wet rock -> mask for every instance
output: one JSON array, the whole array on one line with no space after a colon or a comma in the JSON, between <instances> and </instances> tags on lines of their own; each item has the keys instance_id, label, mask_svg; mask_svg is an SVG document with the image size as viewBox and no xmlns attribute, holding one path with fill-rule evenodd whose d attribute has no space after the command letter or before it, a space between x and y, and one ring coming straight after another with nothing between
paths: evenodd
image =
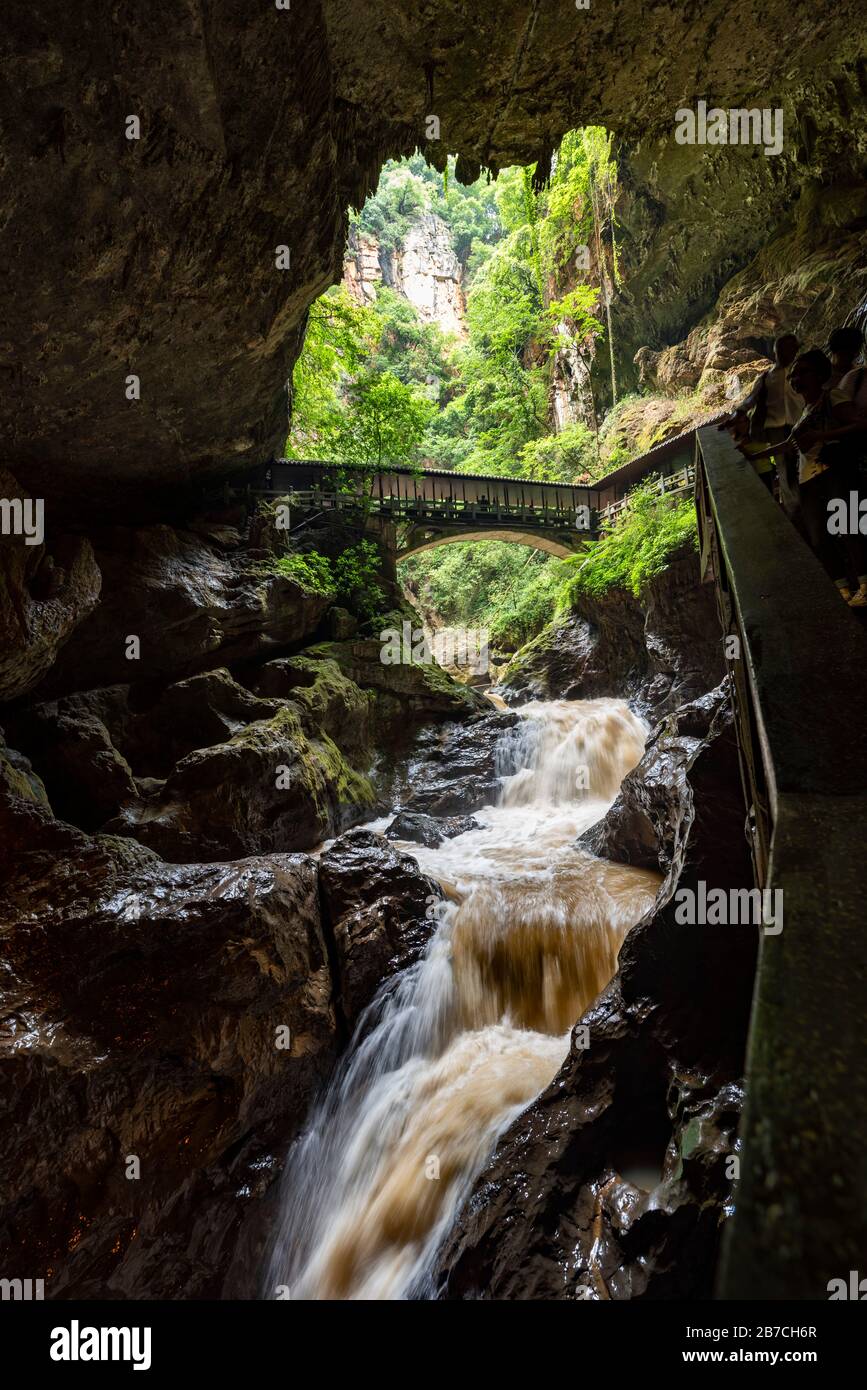
<instances>
[{"instance_id":1,"label":"wet rock","mask_svg":"<svg viewBox=\"0 0 867 1390\"><path fill-rule=\"evenodd\" d=\"M271 719L254 722L226 742L191 752L176 765L156 798L123 808L118 818L105 827L112 832L132 835L172 862L211 861L251 854L308 849L373 806L375 796L367 779L353 770L325 733L314 739L306 736L297 710L287 705Z\"/></svg>"},{"instance_id":2,"label":"wet rock","mask_svg":"<svg viewBox=\"0 0 867 1390\"><path fill-rule=\"evenodd\" d=\"M433 817L463 816L496 802L501 784L503 746L509 731L519 723L519 717L511 711L484 715L466 724L450 724L439 730L424 731L417 741L413 756L408 764L394 780L390 796L405 812L420 813Z\"/></svg>"},{"instance_id":3,"label":"wet rock","mask_svg":"<svg viewBox=\"0 0 867 1390\"><path fill-rule=\"evenodd\" d=\"M662 722L607 818L582 842L629 863L665 870L655 909L629 932L620 951L618 974L574 1030L570 1052L555 1080L503 1136L490 1163L480 1175L440 1255L435 1283L445 1298L710 1298L721 1231L731 1207L731 1185L725 1161L735 1150L757 942L755 926L688 926L675 920L674 889L696 888L699 880L726 889L753 885L727 691L725 686Z\"/></svg>"},{"instance_id":4,"label":"wet rock","mask_svg":"<svg viewBox=\"0 0 867 1390\"><path fill-rule=\"evenodd\" d=\"M324 733L345 749L358 751L367 747L375 740L374 715L376 697L374 692L362 689L344 674L339 664L330 658L310 655L306 652L294 657L284 658L266 663L253 679L253 689L263 697L290 698L305 726L313 734Z\"/></svg>"},{"instance_id":5,"label":"wet rock","mask_svg":"<svg viewBox=\"0 0 867 1390\"><path fill-rule=\"evenodd\" d=\"M724 820L745 819L738 779L731 776L732 768L737 769L738 750L732 715L730 686L727 678L718 688L664 717L649 736L641 762L623 780L618 796L606 815L579 839L579 845L605 860L669 872L683 836L689 832L693 819L721 812ZM705 800L714 811L705 810Z\"/></svg>"},{"instance_id":6,"label":"wet rock","mask_svg":"<svg viewBox=\"0 0 867 1390\"><path fill-rule=\"evenodd\" d=\"M591 698L616 691L628 694L638 687L647 663L644 641L644 616L638 601L626 592L617 591L603 598L581 598L580 609L563 622L546 629L522 649L518 658L501 674L497 690L510 704L522 704L531 700Z\"/></svg>"},{"instance_id":7,"label":"wet rock","mask_svg":"<svg viewBox=\"0 0 867 1390\"><path fill-rule=\"evenodd\" d=\"M279 1160L337 1054L328 959L320 927L315 864L299 856L256 858L229 865L167 865L134 841L84 835L67 828L68 855L43 847L21 854L9 882L2 917L4 955L3 1028L0 1032L0 1098L8 1123L0 1174L4 1198L0 1227L0 1263L8 1277L45 1277L47 1297L172 1298L218 1297L242 1227L276 1174ZM129 1181L131 1155L139 1161L140 1177ZM255 1296L257 1286L249 1278L242 1296Z\"/></svg>"},{"instance_id":8,"label":"wet rock","mask_svg":"<svg viewBox=\"0 0 867 1390\"><path fill-rule=\"evenodd\" d=\"M135 703L142 712L136 713L127 733L129 755L140 775L155 777L167 775L174 764L197 749L227 741L239 734L252 723L272 717L279 712L281 702L257 698L235 681L226 669L216 669L167 686L150 707L143 706L140 695Z\"/></svg>"},{"instance_id":9,"label":"wet rock","mask_svg":"<svg viewBox=\"0 0 867 1390\"><path fill-rule=\"evenodd\" d=\"M691 546L675 556L664 571L647 582L640 598L616 588L597 596L581 595L572 614L563 622L542 631L501 674L498 692L513 705L536 699L585 699L617 692L651 722L718 684L725 673L722 638L716 613L714 587L699 583L698 558Z\"/></svg>"},{"instance_id":10,"label":"wet rock","mask_svg":"<svg viewBox=\"0 0 867 1390\"><path fill-rule=\"evenodd\" d=\"M89 541L79 536L61 536L47 544L29 545L24 535L4 534L0 534L0 701L11 701L32 689L49 670L63 644L94 609L100 596L101 576ZM0 497L11 503L24 501L27 495L10 473L0 467Z\"/></svg>"},{"instance_id":11,"label":"wet rock","mask_svg":"<svg viewBox=\"0 0 867 1390\"><path fill-rule=\"evenodd\" d=\"M385 832L386 839L419 843L429 848L436 848L446 840L479 828L478 822L471 816L456 816L439 819L419 813L401 811L395 816Z\"/></svg>"},{"instance_id":12,"label":"wet rock","mask_svg":"<svg viewBox=\"0 0 867 1390\"><path fill-rule=\"evenodd\" d=\"M330 601L324 596L309 593L284 576L256 574L246 551L226 552L199 535L161 525L135 529L117 527L100 534L95 542L98 564L103 576L102 603L80 626L38 694L48 698L73 691L135 681L163 681L186 677L205 669L265 656L300 643L315 630ZM128 659L128 637L139 638L140 658Z\"/></svg>"},{"instance_id":13,"label":"wet rock","mask_svg":"<svg viewBox=\"0 0 867 1390\"><path fill-rule=\"evenodd\" d=\"M400 736L407 728L407 721L416 726L422 722L471 717L489 708L482 696L453 679L434 662L399 662L391 664L383 660L383 643L378 637L320 644L305 651L305 657L315 660L328 659L334 661L344 675L361 688L374 691L377 697L377 719L380 732L392 738Z\"/></svg>"},{"instance_id":14,"label":"wet rock","mask_svg":"<svg viewBox=\"0 0 867 1390\"><path fill-rule=\"evenodd\" d=\"M320 857L320 874L323 914L334 943L335 969L342 1015L351 1030L383 982L419 959L435 927L430 910L443 896L439 887L421 873L412 857L394 850L381 836L356 829L340 837Z\"/></svg>"},{"instance_id":15,"label":"wet rock","mask_svg":"<svg viewBox=\"0 0 867 1390\"><path fill-rule=\"evenodd\" d=\"M93 715L58 715L53 719L44 721L37 765L42 772L53 808L58 816L88 830L95 830L116 813L121 805L136 798L137 792L130 767L114 745L104 724Z\"/></svg>"}]
</instances>

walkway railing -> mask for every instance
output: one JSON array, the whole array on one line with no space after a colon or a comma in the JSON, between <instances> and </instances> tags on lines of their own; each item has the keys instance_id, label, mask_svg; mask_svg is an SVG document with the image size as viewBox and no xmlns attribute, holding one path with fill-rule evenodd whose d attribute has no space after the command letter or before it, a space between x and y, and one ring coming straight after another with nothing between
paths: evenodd
<instances>
[{"instance_id":1,"label":"walkway railing","mask_svg":"<svg viewBox=\"0 0 867 1390\"><path fill-rule=\"evenodd\" d=\"M671 474L661 476L658 480L658 489L661 495L673 498L683 496L692 491L695 483L695 470L692 464ZM619 516L629 502L628 494L621 499L599 510L600 526L610 526Z\"/></svg>"},{"instance_id":2,"label":"walkway railing","mask_svg":"<svg viewBox=\"0 0 867 1390\"><path fill-rule=\"evenodd\" d=\"M516 523L531 530L582 530L586 535L594 532L594 513L590 514L590 530L585 526L580 526L574 510L513 505L495 501L489 503L403 498L365 497L359 493L322 491L317 489L297 490L251 490L247 493L251 498L286 499L290 505L304 511L338 511L357 515L364 513L397 522L452 524L471 524L474 528L501 525L514 527Z\"/></svg>"},{"instance_id":3,"label":"walkway railing","mask_svg":"<svg viewBox=\"0 0 867 1390\"><path fill-rule=\"evenodd\" d=\"M748 461L714 428L703 428L697 435L696 486L703 577L715 581L723 631L739 642L739 657L730 661L756 880L783 895L783 930L777 935L762 935L747 1057L747 1104L742 1123L742 1175L735 1191L735 1212L726 1235L720 1292L730 1299L825 1298L828 1281L858 1269L867 1276L867 1202L865 1198L865 1116L867 1112L867 1070L862 1061L867 1002L864 826L867 822L867 729L863 717L867 661L867 637Z\"/></svg>"}]
</instances>

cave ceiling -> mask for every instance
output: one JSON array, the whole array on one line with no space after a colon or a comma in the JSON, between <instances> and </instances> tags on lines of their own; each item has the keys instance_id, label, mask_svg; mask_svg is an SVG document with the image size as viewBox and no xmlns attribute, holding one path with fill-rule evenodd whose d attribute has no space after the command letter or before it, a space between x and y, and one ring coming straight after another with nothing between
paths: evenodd
<instances>
[{"instance_id":1,"label":"cave ceiling","mask_svg":"<svg viewBox=\"0 0 867 1390\"><path fill-rule=\"evenodd\" d=\"M52 489L72 506L180 486L241 468L281 450L286 424L286 382L302 338L306 308L341 273L346 207L373 189L383 160L412 151L430 113L440 117L442 141L428 154L459 153L462 175L548 157L560 136L574 125L600 122L615 132L622 157L626 348L647 339L657 348L689 330L719 287L795 214L804 183L856 184L865 141L860 4L627 3L489 0L293 0L288 11L251 0L100 0L62 5L35 1L4 16L0 36L0 262L4 279L0 350L2 460L28 489ZM786 106L788 136L785 155L771 160L757 150L702 151L673 143L673 112L702 98L723 105ZM279 246L290 248L289 270L274 265ZM125 136L131 115L140 118L140 139ZM128 399L128 377L140 382L140 400Z\"/></svg>"}]
</instances>

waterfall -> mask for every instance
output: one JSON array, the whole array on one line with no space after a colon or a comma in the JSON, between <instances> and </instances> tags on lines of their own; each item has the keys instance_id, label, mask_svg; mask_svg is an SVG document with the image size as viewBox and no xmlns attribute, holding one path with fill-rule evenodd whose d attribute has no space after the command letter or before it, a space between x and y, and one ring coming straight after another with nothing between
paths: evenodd
<instances>
[{"instance_id":1,"label":"waterfall","mask_svg":"<svg viewBox=\"0 0 867 1390\"><path fill-rule=\"evenodd\" d=\"M574 849L575 837L604 814L625 775L642 756L646 729L622 701L531 703L499 752L502 789L499 804L475 813L481 826L433 849L402 843L429 876L449 884L450 900L436 906L436 927L424 957L382 992L360 1022L352 1046L288 1159L263 1296L302 1299L395 1299L430 1295L429 1274L436 1252L498 1137L555 1075L568 1051L571 1027L612 977L623 936L653 903L659 875L606 863Z\"/></svg>"}]
</instances>

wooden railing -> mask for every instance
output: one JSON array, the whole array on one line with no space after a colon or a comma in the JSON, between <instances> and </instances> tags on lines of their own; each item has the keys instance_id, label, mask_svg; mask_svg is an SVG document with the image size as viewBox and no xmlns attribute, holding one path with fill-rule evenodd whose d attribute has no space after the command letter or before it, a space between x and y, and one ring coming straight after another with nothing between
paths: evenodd
<instances>
[{"instance_id":1,"label":"wooden railing","mask_svg":"<svg viewBox=\"0 0 867 1390\"><path fill-rule=\"evenodd\" d=\"M747 460L715 428L702 428L697 436L696 487L703 578L715 583L723 631L729 638L743 781L757 883L782 892L782 932L762 935L747 1055L747 1103L741 1127L741 1175L725 1240L719 1292L728 1299L827 1299L827 1282L857 1268L867 1275L867 1197L865 1177L867 1070L863 1060L866 1006L864 826L867 822L867 735L862 714L867 673L867 640L858 622Z\"/></svg>"},{"instance_id":2,"label":"wooden railing","mask_svg":"<svg viewBox=\"0 0 867 1390\"><path fill-rule=\"evenodd\" d=\"M695 467L691 464L671 474L661 476L658 480L658 489L661 495L674 498L685 495L693 490L695 479ZM628 504L629 493L623 498L599 510L600 528L604 528L613 524Z\"/></svg>"},{"instance_id":3,"label":"wooden railing","mask_svg":"<svg viewBox=\"0 0 867 1390\"><path fill-rule=\"evenodd\" d=\"M302 511L338 511L355 514L366 513L397 522L456 524L470 524L475 527L506 525L513 527L517 524L533 530L582 530L587 534L594 534L594 512L590 513L590 529L580 526L576 511L543 506L537 508L494 501L487 503L417 498L365 496L358 493L315 490L260 490L249 490L250 498L285 499L290 506Z\"/></svg>"}]
</instances>

